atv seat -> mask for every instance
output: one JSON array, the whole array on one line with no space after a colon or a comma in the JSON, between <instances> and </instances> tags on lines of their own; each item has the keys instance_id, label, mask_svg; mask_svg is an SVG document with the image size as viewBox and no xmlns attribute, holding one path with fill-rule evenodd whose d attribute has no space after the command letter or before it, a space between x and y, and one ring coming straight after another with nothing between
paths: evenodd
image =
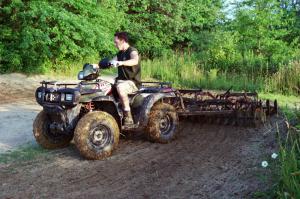
<instances>
[{"instance_id":1,"label":"atv seat","mask_svg":"<svg viewBox=\"0 0 300 199\"><path fill-rule=\"evenodd\" d=\"M162 93L173 92L175 91L171 88L167 88L153 87L142 87L137 91L128 95L130 103L130 106L134 108L139 107L141 106L144 100L144 98L148 96L148 95L141 95L144 94L150 94L150 95L156 93Z\"/></svg>"}]
</instances>

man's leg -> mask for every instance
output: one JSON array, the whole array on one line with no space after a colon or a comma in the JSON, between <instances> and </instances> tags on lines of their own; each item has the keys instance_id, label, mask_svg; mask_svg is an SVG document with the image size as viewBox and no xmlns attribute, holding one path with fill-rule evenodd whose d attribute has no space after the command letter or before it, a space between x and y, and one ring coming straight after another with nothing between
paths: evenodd
<instances>
[{"instance_id":1,"label":"man's leg","mask_svg":"<svg viewBox=\"0 0 300 199\"><path fill-rule=\"evenodd\" d=\"M127 125L133 124L133 121L130 107L129 102L128 94L132 93L138 90L134 83L132 81L126 80L127 81L123 81L117 82L117 89L120 99L120 101L123 107L124 115L124 124Z\"/></svg>"}]
</instances>

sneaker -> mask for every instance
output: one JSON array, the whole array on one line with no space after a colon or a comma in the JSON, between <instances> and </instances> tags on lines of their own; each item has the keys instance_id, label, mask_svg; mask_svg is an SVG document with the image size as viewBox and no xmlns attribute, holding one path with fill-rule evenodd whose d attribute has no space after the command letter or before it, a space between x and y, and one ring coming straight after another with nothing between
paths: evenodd
<instances>
[{"instance_id":1,"label":"sneaker","mask_svg":"<svg viewBox=\"0 0 300 199\"><path fill-rule=\"evenodd\" d=\"M129 111L124 111L124 125L127 125L125 126L129 125L133 125L134 124L131 112Z\"/></svg>"}]
</instances>

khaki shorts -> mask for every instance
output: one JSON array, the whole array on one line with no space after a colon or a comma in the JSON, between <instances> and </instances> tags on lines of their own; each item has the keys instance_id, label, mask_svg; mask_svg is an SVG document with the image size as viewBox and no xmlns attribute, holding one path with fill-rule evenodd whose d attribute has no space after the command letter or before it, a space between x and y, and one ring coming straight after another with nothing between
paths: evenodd
<instances>
[{"instance_id":1,"label":"khaki shorts","mask_svg":"<svg viewBox=\"0 0 300 199\"><path fill-rule=\"evenodd\" d=\"M118 80L116 84L117 88L122 91L127 93L128 94L134 93L134 92L138 91L138 89L133 81L129 80Z\"/></svg>"}]
</instances>

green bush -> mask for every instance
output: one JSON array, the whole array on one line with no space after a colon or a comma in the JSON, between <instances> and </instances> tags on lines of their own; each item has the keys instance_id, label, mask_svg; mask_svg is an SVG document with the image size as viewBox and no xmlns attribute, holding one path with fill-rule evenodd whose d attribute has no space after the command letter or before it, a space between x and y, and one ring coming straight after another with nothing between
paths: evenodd
<instances>
[{"instance_id":1,"label":"green bush","mask_svg":"<svg viewBox=\"0 0 300 199\"><path fill-rule=\"evenodd\" d=\"M45 72L45 70L50 70L50 66L56 67L65 61L79 61L87 57L93 57L110 53L114 51L113 40L113 34L122 22L122 15L114 8L112 3L105 3L97 4L96 1L72 0L50 1L29 1L13 0L11 1L1 1L0 6L0 32L1 38L0 53L1 57L0 62L0 72L12 72L16 71L31 72ZM117 16L120 20L114 20Z\"/></svg>"}]
</instances>

